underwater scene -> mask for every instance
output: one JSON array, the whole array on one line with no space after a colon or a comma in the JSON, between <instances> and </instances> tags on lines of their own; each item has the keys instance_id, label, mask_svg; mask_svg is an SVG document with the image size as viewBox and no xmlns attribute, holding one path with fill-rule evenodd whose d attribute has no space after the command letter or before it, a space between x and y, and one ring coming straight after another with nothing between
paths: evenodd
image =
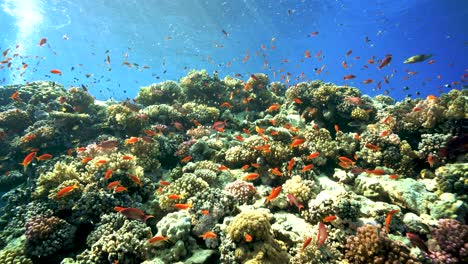
<instances>
[{"instance_id":1,"label":"underwater scene","mask_svg":"<svg viewBox=\"0 0 468 264\"><path fill-rule=\"evenodd\" d=\"M468 6L465 1L265 0L183 0L112 1L26 0L0 0L0 264L138 264L178 263L182 264L423 263L468 263L468 30Z\"/></svg>"}]
</instances>

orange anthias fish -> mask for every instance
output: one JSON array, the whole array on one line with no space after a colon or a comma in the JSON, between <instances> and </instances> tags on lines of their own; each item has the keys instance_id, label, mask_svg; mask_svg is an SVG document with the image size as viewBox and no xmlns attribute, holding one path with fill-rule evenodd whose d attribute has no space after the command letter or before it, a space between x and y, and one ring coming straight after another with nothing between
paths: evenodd
<instances>
[{"instance_id":1,"label":"orange anthias fish","mask_svg":"<svg viewBox=\"0 0 468 264\"><path fill-rule=\"evenodd\" d=\"M191 159L192 161L192 156L187 156L182 159L181 160L182 163L186 163L190 161Z\"/></svg>"},{"instance_id":2,"label":"orange anthias fish","mask_svg":"<svg viewBox=\"0 0 468 264\"><path fill-rule=\"evenodd\" d=\"M301 104L304 102L298 98L293 98L293 101L297 104Z\"/></svg>"},{"instance_id":3,"label":"orange anthias fish","mask_svg":"<svg viewBox=\"0 0 468 264\"><path fill-rule=\"evenodd\" d=\"M36 156L37 154L37 152L32 152L28 154L24 159L22 163L20 163L24 168L25 171L27 167L32 161Z\"/></svg>"},{"instance_id":4,"label":"orange anthias fish","mask_svg":"<svg viewBox=\"0 0 468 264\"><path fill-rule=\"evenodd\" d=\"M273 187L271 193L266 199L265 203L267 203L277 198L277 197L280 193L282 189L282 186L277 186L279 187Z\"/></svg>"},{"instance_id":5,"label":"orange anthias fish","mask_svg":"<svg viewBox=\"0 0 468 264\"><path fill-rule=\"evenodd\" d=\"M290 206L293 204L298 208L299 212L300 212L300 211L304 206L298 202L296 198L293 194L289 193L287 196L288 201Z\"/></svg>"},{"instance_id":6,"label":"orange anthias fish","mask_svg":"<svg viewBox=\"0 0 468 264\"><path fill-rule=\"evenodd\" d=\"M113 172L113 170L109 169L108 169L105 174L104 178L107 179L108 179L112 176Z\"/></svg>"},{"instance_id":7,"label":"orange anthias fish","mask_svg":"<svg viewBox=\"0 0 468 264\"><path fill-rule=\"evenodd\" d=\"M294 148L295 147L296 147L304 143L306 141L303 139L296 139L289 145Z\"/></svg>"},{"instance_id":8,"label":"orange anthias fish","mask_svg":"<svg viewBox=\"0 0 468 264\"><path fill-rule=\"evenodd\" d=\"M314 169L314 164L308 164L310 165L306 165L302 168L301 172L305 172L311 170L313 167Z\"/></svg>"},{"instance_id":9,"label":"orange anthias fish","mask_svg":"<svg viewBox=\"0 0 468 264\"><path fill-rule=\"evenodd\" d=\"M136 143L139 139L138 137L130 137L130 138L125 140L125 144L132 144Z\"/></svg>"},{"instance_id":10,"label":"orange anthias fish","mask_svg":"<svg viewBox=\"0 0 468 264\"><path fill-rule=\"evenodd\" d=\"M372 170L366 169L364 171L369 174L382 175L386 174L385 173L385 171L381 169L376 169Z\"/></svg>"},{"instance_id":11,"label":"orange anthias fish","mask_svg":"<svg viewBox=\"0 0 468 264\"><path fill-rule=\"evenodd\" d=\"M132 156L128 155L123 155L122 158L124 160L131 160L134 158Z\"/></svg>"},{"instance_id":12,"label":"orange anthias fish","mask_svg":"<svg viewBox=\"0 0 468 264\"><path fill-rule=\"evenodd\" d=\"M251 173L247 175L242 178L243 180L250 181L256 180L259 176L259 174L257 173Z\"/></svg>"},{"instance_id":13,"label":"orange anthias fish","mask_svg":"<svg viewBox=\"0 0 468 264\"><path fill-rule=\"evenodd\" d=\"M137 176L132 174L128 176L130 177L130 179L136 184L140 186L142 185L141 179Z\"/></svg>"},{"instance_id":14,"label":"orange anthias fish","mask_svg":"<svg viewBox=\"0 0 468 264\"><path fill-rule=\"evenodd\" d=\"M62 72L61 71L56 69L52 69L51 71L50 69L50 73L60 75L62 75Z\"/></svg>"},{"instance_id":15,"label":"orange anthias fish","mask_svg":"<svg viewBox=\"0 0 468 264\"><path fill-rule=\"evenodd\" d=\"M166 196L168 197L168 198L172 200L175 200L180 199L183 197L177 194L170 194Z\"/></svg>"},{"instance_id":16,"label":"orange anthias fish","mask_svg":"<svg viewBox=\"0 0 468 264\"><path fill-rule=\"evenodd\" d=\"M82 164L86 164L94 158L88 157L86 157L82 159L81 162Z\"/></svg>"},{"instance_id":17,"label":"orange anthias fish","mask_svg":"<svg viewBox=\"0 0 468 264\"><path fill-rule=\"evenodd\" d=\"M164 236L158 235L154 236L154 237L147 240L147 242L151 244L154 243L160 242L163 241L167 242L168 240L168 238Z\"/></svg>"},{"instance_id":18,"label":"orange anthias fish","mask_svg":"<svg viewBox=\"0 0 468 264\"><path fill-rule=\"evenodd\" d=\"M250 242L254 239L253 238L250 234L246 233L244 233L244 238L246 242Z\"/></svg>"},{"instance_id":19,"label":"orange anthias fish","mask_svg":"<svg viewBox=\"0 0 468 264\"><path fill-rule=\"evenodd\" d=\"M344 80L348 80L356 78L356 76L351 74L347 75L346 74L343 78Z\"/></svg>"},{"instance_id":20,"label":"orange anthias fish","mask_svg":"<svg viewBox=\"0 0 468 264\"><path fill-rule=\"evenodd\" d=\"M128 189L126 187L122 186L117 186L114 190L115 193L119 193L121 192L128 191Z\"/></svg>"},{"instance_id":21,"label":"orange anthias fish","mask_svg":"<svg viewBox=\"0 0 468 264\"><path fill-rule=\"evenodd\" d=\"M181 210L186 210L192 207L192 204L176 204L175 203L174 208Z\"/></svg>"},{"instance_id":22,"label":"orange anthias fish","mask_svg":"<svg viewBox=\"0 0 468 264\"><path fill-rule=\"evenodd\" d=\"M266 111L268 112L275 111L279 109L281 105L277 103L275 104L273 104L270 106L269 107Z\"/></svg>"},{"instance_id":23,"label":"orange anthias fish","mask_svg":"<svg viewBox=\"0 0 468 264\"><path fill-rule=\"evenodd\" d=\"M374 151L379 151L380 149L379 147L370 143L366 143L365 146L365 147Z\"/></svg>"},{"instance_id":24,"label":"orange anthias fish","mask_svg":"<svg viewBox=\"0 0 468 264\"><path fill-rule=\"evenodd\" d=\"M108 190L112 189L120 185L122 183L119 181L112 181L114 182L110 182L107 187Z\"/></svg>"},{"instance_id":25,"label":"orange anthias fish","mask_svg":"<svg viewBox=\"0 0 468 264\"><path fill-rule=\"evenodd\" d=\"M390 63L392 59L392 55L387 55L382 61L380 65L379 64L378 68L381 69Z\"/></svg>"},{"instance_id":26,"label":"orange anthias fish","mask_svg":"<svg viewBox=\"0 0 468 264\"><path fill-rule=\"evenodd\" d=\"M58 191L56 195L56 198L61 198L67 195L72 191L75 189L79 188L78 184L76 183L72 184L74 185L68 186L67 186Z\"/></svg>"},{"instance_id":27,"label":"orange anthias fish","mask_svg":"<svg viewBox=\"0 0 468 264\"><path fill-rule=\"evenodd\" d=\"M211 231L208 231L206 232L202 235L198 236L204 239L205 240L209 238L213 239L217 237L216 233L215 233Z\"/></svg>"},{"instance_id":28,"label":"orange anthias fish","mask_svg":"<svg viewBox=\"0 0 468 264\"><path fill-rule=\"evenodd\" d=\"M389 232L389 226L393 215L400 212L399 211L399 210L392 209L394 210L390 210L387 214L385 221L385 228L387 235Z\"/></svg>"},{"instance_id":29,"label":"orange anthias fish","mask_svg":"<svg viewBox=\"0 0 468 264\"><path fill-rule=\"evenodd\" d=\"M344 156L341 156L337 158L342 162L347 163L348 163L352 165L356 164L355 163L355 162L348 158Z\"/></svg>"},{"instance_id":30,"label":"orange anthias fish","mask_svg":"<svg viewBox=\"0 0 468 264\"><path fill-rule=\"evenodd\" d=\"M20 100L19 96L19 92L17 91L16 91L9 97L13 100L19 102Z\"/></svg>"},{"instance_id":31,"label":"orange anthias fish","mask_svg":"<svg viewBox=\"0 0 468 264\"><path fill-rule=\"evenodd\" d=\"M153 218L153 216L151 215L147 215L141 210L137 208L128 208L116 206L115 205L114 210L119 212L125 216L130 219L137 220L139 220L145 223L149 218Z\"/></svg>"},{"instance_id":32,"label":"orange anthias fish","mask_svg":"<svg viewBox=\"0 0 468 264\"><path fill-rule=\"evenodd\" d=\"M276 167L272 169L271 172L273 175L278 176L283 176L283 173Z\"/></svg>"},{"instance_id":33,"label":"orange anthias fish","mask_svg":"<svg viewBox=\"0 0 468 264\"><path fill-rule=\"evenodd\" d=\"M41 39L38 45L41 46L43 46L45 43L46 45L47 39L45 38L41 38Z\"/></svg>"},{"instance_id":34,"label":"orange anthias fish","mask_svg":"<svg viewBox=\"0 0 468 264\"><path fill-rule=\"evenodd\" d=\"M43 154L38 157L36 157L36 160L41 161L51 159L53 156L50 154Z\"/></svg>"},{"instance_id":35,"label":"orange anthias fish","mask_svg":"<svg viewBox=\"0 0 468 264\"><path fill-rule=\"evenodd\" d=\"M292 159L288 162L288 164L287 168L288 172L292 172L291 171L293 167L295 162L294 158L290 158Z\"/></svg>"},{"instance_id":36,"label":"orange anthias fish","mask_svg":"<svg viewBox=\"0 0 468 264\"><path fill-rule=\"evenodd\" d=\"M204 215L208 215L209 213L209 211L205 209L200 211L202 212L201 213Z\"/></svg>"},{"instance_id":37,"label":"orange anthias fish","mask_svg":"<svg viewBox=\"0 0 468 264\"><path fill-rule=\"evenodd\" d=\"M310 243L312 239L312 237L307 237L305 240L301 249L301 251L302 253L305 249Z\"/></svg>"},{"instance_id":38,"label":"orange anthias fish","mask_svg":"<svg viewBox=\"0 0 468 264\"><path fill-rule=\"evenodd\" d=\"M334 215L331 215L327 216L323 218L323 222L330 222L336 220L337 217Z\"/></svg>"},{"instance_id":39,"label":"orange anthias fish","mask_svg":"<svg viewBox=\"0 0 468 264\"><path fill-rule=\"evenodd\" d=\"M430 153L427 157L426 163L427 162L430 166L432 168L434 166L435 160L434 156L431 154Z\"/></svg>"},{"instance_id":40,"label":"orange anthias fish","mask_svg":"<svg viewBox=\"0 0 468 264\"><path fill-rule=\"evenodd\" d=\"M308 156L307 157L308 160L316 158L320 155L320 152L315 152L313 153Z\"/></svg>"}]
</instances>

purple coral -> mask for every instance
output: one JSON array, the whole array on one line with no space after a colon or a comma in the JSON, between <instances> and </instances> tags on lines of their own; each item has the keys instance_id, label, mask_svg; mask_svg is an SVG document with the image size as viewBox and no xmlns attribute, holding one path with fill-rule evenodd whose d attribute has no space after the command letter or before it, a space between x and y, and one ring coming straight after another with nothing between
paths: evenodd
<instances>
[{"instance_id":1,"label":"purple coral","mask_svg":"<svg viewBox=\"0 0 468 264\"><path fill-rule=\"evenodd\" d=\"M240 204L242 204L250 202L255 195L256 194L256 190L252 183L240 180L236 180L236 181L230 183L225 186L224 190L233 196L238 200Z\"/></svg>"},{"instance_id":2,"label":"purple coral","mask_svg":"<svg viewBox=\"0 0 468 264\"><path fill-rule=\"evenodd\" d=\"M174 156L180 157L182 158L188 156L189 154L190 147L195 143L196 143L196 140L192 139L190 139L190 140L182 142L178 147L177 151L174 154Z\"/></svg>"},{"instance_id":3,"label":"purple coral","mask_svg":"<svg viewBox=\"0 0 468 264\"><path fill-rule=\"evenodd\" d=\"M62 220L56 217L36 216L28 221L25 226L26 228L26 236L29 241L46 240L50 234L53 233L56 228L60 225Z\"/></svg>"},{"instance_id":4,"label":"purple coral","mask_svg":"<svg viewBox=\"0 0 468 264\"><path fill-rule=\"evenodd\" d=\"M443 263L456 263L460 261L465 263L468 262L468 225L464 225L457 221L452 219L441 219L439 222L439 227L432 232L433 237L436 241L438 246L440 247L440 251L433 252L430 257Z\"/></svg>"}]
</instances>

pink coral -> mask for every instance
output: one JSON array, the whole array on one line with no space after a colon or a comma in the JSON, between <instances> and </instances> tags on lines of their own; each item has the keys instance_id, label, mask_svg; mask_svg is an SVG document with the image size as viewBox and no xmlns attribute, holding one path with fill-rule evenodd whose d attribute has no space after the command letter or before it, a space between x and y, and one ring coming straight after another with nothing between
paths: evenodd
<instances>
[{"instance_id":1,"label":"pink coral","mask_svg":"<svg viewBox=\"0 0 468 264\"><path fill-rule=\"evenodd\" d=\"M256 190L252 183L249 183L245 181L240 180L236 180L236 181L230 183L225 186L224 190L233 196L238 200L240 204L242 204L250 202L255 195L256 194Z\"/></svg>"},{"instance_id":2,"label":"pink coral","mask_svg":"<svg viewBox=\"0 0 468 264\"><path fill-rule=\"evenodd\" d=\"M457 221L452 219L440 219L438 228L433 231L432 234L437 243L439 247L441 252L435 252L431 254L431 258L438 261L445 261L444 263L452 263L447 261L456 260L460 261L465 263L468 262L468 225L464 225Z\"/></svg>"}]
</instances>

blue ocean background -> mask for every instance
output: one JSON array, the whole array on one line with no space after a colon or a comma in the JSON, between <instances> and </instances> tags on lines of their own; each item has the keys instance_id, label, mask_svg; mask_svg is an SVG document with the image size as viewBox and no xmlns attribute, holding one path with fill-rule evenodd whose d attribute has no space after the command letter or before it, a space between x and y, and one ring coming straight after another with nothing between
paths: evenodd
<instances>
[{"instance_id":1,"label":"blue ocean background","mask_svg":"<svg viewBox=\"0 0 468 264\"><path fill-rule=\"evenodd\" d=\"M97 99L113 98L119 100L135 97L140 87L165 80L177 80L192 69L205 69L211 74L218 72L220 77L236 75L245 80L253 73L266 72L272 81L284 81L289 72L289 84L317 79L342 85L346 84L360 88L364 94L374 95L386 93L399 100L411 94L412 98L463 87L461 76L467 72L468 39L466 27L468 20L468 3L461 0L435 1L428 0L408 1L321 1L317 0L287 1L253 0L233 1L214 0L204 1L175 1L171 0L123 1L2 0L0 15L1 34L0 51L10 48L10 54L19 53L10 68L0 69L0 85L23 83L38 80L53 80L68 86L86 86ZM404 59L417 54L433 54L434 63L403 64ZM390 65L380 70L376 67L387 54L391 54L393 59ZM342 79L347 74L357 75L355 79L347 81ZM62 75L49 74L51 69L61 69ZM47 43L40 48L38 44L41 38L47 38ZM362 84L365 79L374 79L372 84ZM310 51L311 58L305 58L306 49ZM324 65L324 71L319 75L316 71ZM374 56L376 64L366 63ZM382 79L386 76L390 78L387 85ZM345 69L341 65L344 60L349 67ZM22 62L29 65L27 69L22 69ZM409 76L408 71L418 73ZM376 86L380 80L381 90ZM107 54L111 60L107 64ZM352 54L345 56L350 49Z\"/></svg>"}]
</instances>

